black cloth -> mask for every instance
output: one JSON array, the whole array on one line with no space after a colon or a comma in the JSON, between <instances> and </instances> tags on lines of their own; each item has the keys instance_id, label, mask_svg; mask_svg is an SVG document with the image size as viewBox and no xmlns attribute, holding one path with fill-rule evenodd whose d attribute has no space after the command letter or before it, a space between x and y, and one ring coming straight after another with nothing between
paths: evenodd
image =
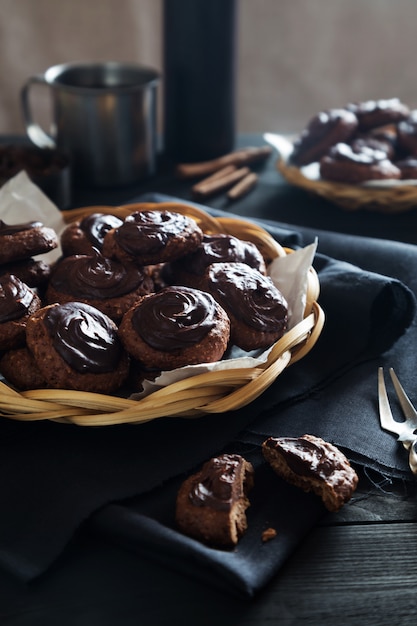
<instances>
[{"instance_id":1,"label":"black cloth","mask_svg":"<svg viewBox=\"0 0 417 626\"><path fill-rule=\"evenodd\" d=\"M238 411L195 419L163 418L138 426L129 425L89 428L52 423L21 423L3 419L0 424L0 457L3 468L0 474L0 565L27 582L46 570L75 535L79 527L88 520L92 527L140 552L209 581L252 595L268 581L298 542L324 512L319 499L282 484L262 461L260 444L266 435L314 433L341 445L353 461L399 476L409 477L405 453L392 436L380 430L376 409L376 366L385 362L396 367L406 386L415 372L415 358L410 347L415 339L415 307L417 251L413 246L312 232L268 223L263 224L283 245L303 245L319 235L319 248L315 263L321 282L320 301L328 317L318 343L307 357L284 372L260 398ZM227 552L210 549L177 533L173 519L176 489L183 478L207 459L225 449L243 453L256 466L256 484L249 513L249 530L235 551ZM278 530L277 539L262 545L261 532L268 524Z\"/></svg>"}]
</instances>

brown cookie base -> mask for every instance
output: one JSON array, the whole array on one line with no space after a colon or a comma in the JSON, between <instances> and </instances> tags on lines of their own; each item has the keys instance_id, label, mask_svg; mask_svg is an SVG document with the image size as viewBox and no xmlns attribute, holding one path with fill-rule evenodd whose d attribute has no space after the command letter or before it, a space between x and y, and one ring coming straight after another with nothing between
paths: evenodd
<instances>
[{"instance_id":1,"label":"brown cookie base","mask_svg":"<svg viewBox=\"0 0 417 626\"><path fill-rule=\"evenodd\" d=\"M64 230L61 235L60 240L63 256L69 256L78 254L85 255L91 254L92 250L92 245L84 233L80 228L80 219L79 221L69 224Z\"/></svg>"},{"instance_id":2,"label":"brown cookie base","mask_svg":"<svg viewBox=\"0 0 417 626\"><path fill-rule=\"evenodd\" d=\"M262 444L262 450L264 457L278 475L291 484L307 492L312 491L322 499L325 506L329 511L336 512L352 497L358 482L358 476L343 453L335 446L318 437L310 435L304 435L298 438L278 438L270 437Z\"/></svg>"},{"instance_id":3,"label":"brown cookie base","mask_svg":"<svg viewBox=\"0 0 417 626\"><path fill-rule=\"evenodd\" d=\"M48 252L58 247L58 238L54 230L44 226L38 226L26 230L18 231L13 234L7 235L0 234L0 264L23 260L40 254Z\"/></svg>"},{"instance_id":4,"label":"brown cookie base","mask_svg":"<svg viewBox=\"0 0 417 626\"><path fill-rule=\"evenodd\" d=\"M246 531L247 527L246 510L250 504L247 495L253 485L253 466L239 455L233 455L232 458L238 460L237 472L228 475L228 486L231 492L229 501L224 503L211 494L206 503L194 504L191 498L196 487L203 479L204 486L209 488L213 485L211 481L205 483L205 469L210 463L209 461L201 470L184 481L179 490L176 503L176 522L181 531L185 534L209 545L224 548L233 548ZM222 462L228 455L211 460L220 463L220 472ZM216 473L213 477L214 482L218 476L219 468L218 463Z\"/></svg>"},{"instance_id":5,"label":"brown cookie base","mask_svg":"<svg viewBox=\"0 0 417 626\"><path fill-rule=\"evenodd\" d=\"M26 347L8 351L1 356L0 361L0 371L7 381L21 391L33 389L41 389L47 387L46 381L41 374L31 353Z\"/></svg>"}]
</instances>

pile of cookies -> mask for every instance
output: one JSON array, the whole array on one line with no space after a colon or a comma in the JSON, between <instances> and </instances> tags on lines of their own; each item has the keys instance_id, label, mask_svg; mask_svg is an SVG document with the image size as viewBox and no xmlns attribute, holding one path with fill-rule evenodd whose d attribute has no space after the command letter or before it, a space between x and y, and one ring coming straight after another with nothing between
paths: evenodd
<instances>
[{"instance_id":1,"label":"pile of cookies","mask_svg":"<svg viewBox=\"0 0 417 626\"><path fill-rule=\"evenodd\" d=\"M344 107L325 110L315 115L294 142L290 163L298 167L302 167L318 161L321 179L338 182L356 184L372 180L382 180L417 179L417 110L412 110L397 98L382 100L372 100L348 104Z\"/></svg>"},{"instance_id":2,"label":"pile of cookies","mask_svg":"<svg viewBox=\"0 0 417 626\"><path fill-rule=\"evenodd\" d=\"M126 385L129 390L139 390L143 379L153 379L161 372L193 364L214 362L224 358L232 344L246 351L269 347L285 333L288 320L288 303L266 273L265 261L255 244L224 234L206 235L192 218L176 212L163 210L137 210L124 219L105 213L93 213L68 225L59 238L54 231L37 222L9 225L0 223L0 373L19 390L39 388L61 388L110 394ZM63 255L51 266L36 259L36 255L55 249L60 242Z\"/></svg>"},{"instance_id":3,"label":"pile of cookies","mask_svg":"<svg viewBox=\"0 0 417 626\"><path fill-rule=\"evenodd\" d=\"M250 493L254 486L254 468L243 456L236 454L223 454L207 461L200 470L186 479L179 488L176 503L176 522L182 532L213 547L234 548L249 527L245 511L250 505ZM358 476L343 453L335 446L314 435L306 434L300 437L270 437L262 443L262 456L280 478L307 492L311 491L321 498L328 511L336 512L350 500L358 484ZM262 535L262 540L266 541L276 536L276 530L268 527Z\"/></svg>"}]
</instances>

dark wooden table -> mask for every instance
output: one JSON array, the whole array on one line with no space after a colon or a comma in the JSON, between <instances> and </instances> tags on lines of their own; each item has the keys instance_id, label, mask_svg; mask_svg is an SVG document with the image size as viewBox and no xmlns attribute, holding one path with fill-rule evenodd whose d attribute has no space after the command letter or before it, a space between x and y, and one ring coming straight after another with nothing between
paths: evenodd
<instances>
[{"instance_id":1,"label":"dark wooden table","mask_svg":"<svg viewBox=\"0 0 417 626\"><path fill-rule=\"evenodd\" d=\"M417 576L417 489L414 483L403 484L377 475L361 473L359 489L350 503L336 515L329 514L313 529L269 585L254 600L237 598L213 589L137 556L83 529L52 569L36 582L26 587L0 571L0 626L53 626L60 625L117 626L181 624L188 625L262 626L267 624L346 625L414 625L417 608L416 580ZM260 182L258 188L237 203L228 204L222 196L207 199L206 205L243 215L325 230L402 241L417 245L417 209L397 216L359 211L345 212L322 200L313 199L283 183L276 171L273 158L259 170ZM113 190L74 190L73 205L124 203L144 191L158 191L190 200L189 184L177 181L167 167L157 179L133 188ZM262 137L241 138L242 145L261 143Z\"/></svg>"}]
</instances>

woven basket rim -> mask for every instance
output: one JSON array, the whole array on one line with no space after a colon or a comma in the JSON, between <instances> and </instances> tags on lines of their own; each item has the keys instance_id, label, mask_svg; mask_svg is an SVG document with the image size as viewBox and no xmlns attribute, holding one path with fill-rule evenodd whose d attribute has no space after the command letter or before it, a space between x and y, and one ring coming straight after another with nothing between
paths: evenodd
<instances>
[{"instance_id":1,"label":"woven basket rim","mask_svg":"<svg viewBox=\"0 0 417 626\"><path fill-rule=\"evenodd\" d=\"M320 289L317 273L311 266L308 273L306 307L303 320L287 332L270 349L268 357L262 366L245 368L233 368L196 375L161 388L138 400L112 395L63 389L38 389L20 392L0 381L0 416L21 421L41 421L46 420L82 426L103 426L121 424L139 424L163 417L175 417L190 418L215 413L222 413L243 407L261 395L287 367L304 357L313 347L319 338L324 322L324 313L317 301ZM225 217L214 218L204 211L186 203L178 202L163 203L138 203L116 207L95 205L62 212L65 223L70 223L94 212L111 213L115 215L124 216L138 210L167 210L176 211L193 217L205 232L222 232L255 242L269 261L276 257L291 254L293 250L283 247L264 229L249 220Z\"/></svg>"},{"instance_id":2,"label":"woven basket rim","mask_svg":"<svg viewBox=\"0 0 417 626\"><path fill-rule=\"evenodd\" d=\"M289 163L281 156L277 162L277 168L286 181L315 195L321 196L348 211L365 210L376 212L395 214L411 210L417 206L417 185L406 184L389 187L371 187L327 181L323 179L311 179L305 176L301 169Z\"/></svg>"}]
</instances>

